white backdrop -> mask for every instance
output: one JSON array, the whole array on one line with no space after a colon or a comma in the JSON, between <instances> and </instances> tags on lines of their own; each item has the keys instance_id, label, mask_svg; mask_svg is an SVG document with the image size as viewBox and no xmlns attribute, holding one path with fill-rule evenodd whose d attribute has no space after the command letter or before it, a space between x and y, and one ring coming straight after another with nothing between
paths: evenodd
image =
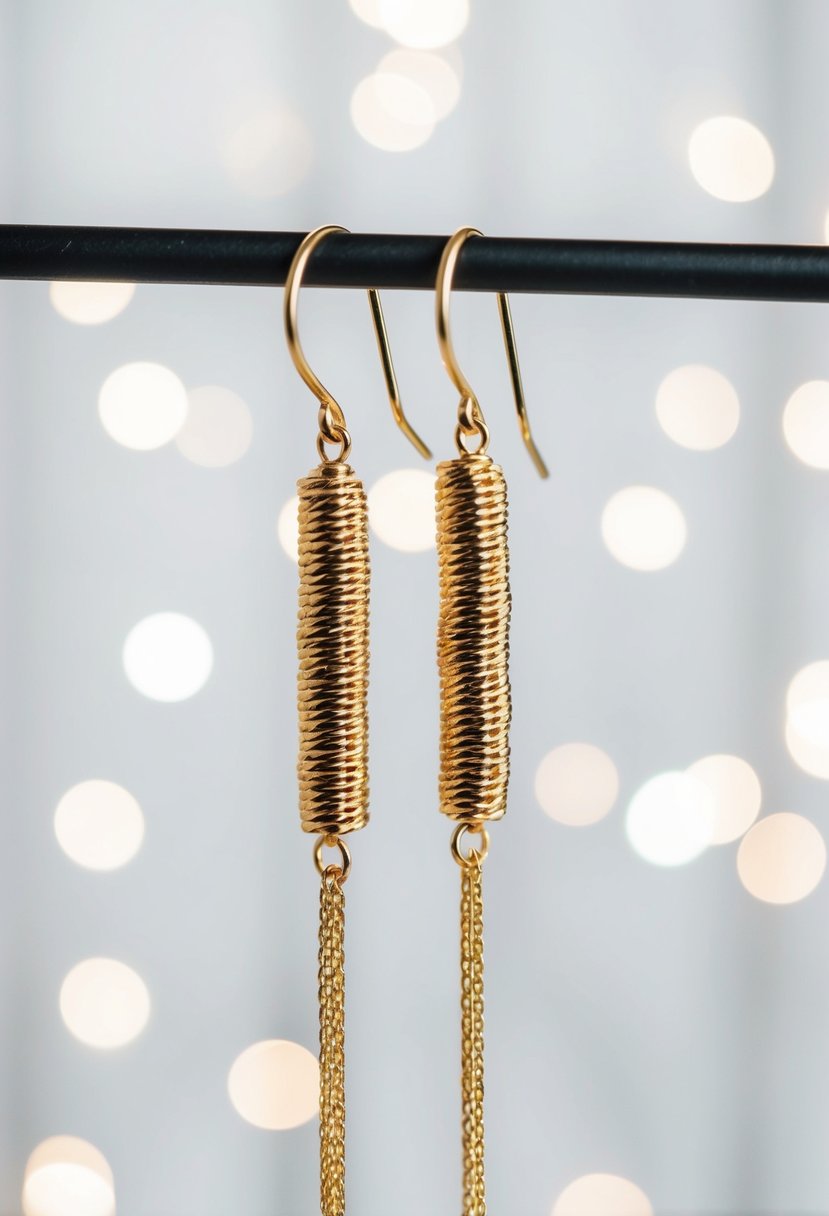
<instances>
[{"instance_id":1,"label":"white backdrop","mask_svg":"<svg viewBox=\"0 0 829 1216\"><path fill-rule=\"evenodd\" d=\"M552 477L540 483L519 444L491 299L456 299L457 344L481 397L511 489L514 720L511 807L487 862L487 1105L490 1211L546 1216L568 1182L599 1171L631 1178L660 1212L828 1211L829 949L826 881L805 901L781 908L755 900L737 879L734 845L711 848L689 865L662 869L637 856L625 837L625 808L646 779L711 753L734 753L752 764L763 786L763 814L793 810L826 829L826 785L795 766L783 741L785 686L799 668L827 655L826 479L786 448L780 418L790 392L829 371L824 311L816 307L550 297L513 299L529 407ZM96 1144L113 1168L119 1210L129 1216L300 1216L316 1207L316 1121L283 1133L254 1129L229 1104L226 1074L239 1052L259 1039L286 1038L314 1049L316 879L295 809L295 567L276 541L276 516L314 460L315 408L283 349L278 291L141 286L123 314L103 326L74 326L55 312L45 283L0 288L4 595L3 715L8 717L0 929L0 1212L18 1211L26 1157L44 1137L66 1132ZM445 232L469 222L492 234L819 243L829 196L825 54L829 15L818 1L473 2L469 25L447 56L463 67L460 102L422 147L398 154L369 145L349 118L351 92L394 44L338 2L11 1L0 6L0 215L9 222L301 229L332 221L363 231ZM355 842L349 898L349 1200L358 1216L458 1211L456 880L436 802L435 554L399 552L372 539L371 825ZM253 441L242 461L211 471L184 460L175 443L144 453L113 443L97 416L98 389L114 367L138 359L168 365L187 386L225 385L245 398L253 419ZM310 292L303 300L304 345L348 413L355 466L366 482L418 463L387 415L365 299L353 293ZM145 979L153 1004L148 1028L129 1046L106 1053L77 1042L60 1018L57 993L69 968L92 954L124 960ZM143 849L124 869L101 875L75 866L54 841L53 812L64 791L91 777L119 782L139 800L147 826ZM186 613L208 630L216 660L204 689L170 705L140 696L123 674L121 646L135 622L161 610ZM441 459L451 454L454 396L438 362L429 296L397 293L384 300L407 410ZM703 190L688 169L688 140L697 123L721 113L746 117L766 134L777 160L772 189L752 203L726 203ZM614 491L639 482L665 489L683 508L689 539L677 563L650 575L624 568L601 543L601 510ZM740 428L724 448L701 454L672 443L654 419L655 388L673 367L708 363L729 377L741 400ZM533 794L534 771L550 748L583 739L611 755L622 783L614 810L593 828L568 828L545 817ZM241 123L278 103L302 117L311 150L308 171L286 194L255 198L229 169L226 154Z\"/></svg>"}]
</instances>

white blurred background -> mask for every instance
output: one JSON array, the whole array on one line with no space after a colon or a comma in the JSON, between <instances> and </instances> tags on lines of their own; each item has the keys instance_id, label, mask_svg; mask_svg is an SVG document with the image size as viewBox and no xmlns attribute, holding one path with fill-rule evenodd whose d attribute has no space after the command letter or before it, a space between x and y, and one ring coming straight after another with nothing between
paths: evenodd
<instances>
[{"instance_id":1,"label":"white blurred background","mask_svg":"<svg viewBox=\"0 0 829 1216\"><path fill-rule=\"evenodd\" d=\"M539 482L519 442L493 300L464 295L453 306L457 346L486 411L511 488L514 725L511 806L486 863L489 1210L518 1216L829 1211L829 944L824 846L829 758L828 351L824 310L814 306L552 297L513 299L529 409L552 478ZM278 290L155 286L81 288L5 282L0 297L5 812L0 853L0 1212L68 1216L302 1216L317 1209L315 873L296 810L294 483L314 463L315 407L283 348ZM446 233L467 222L491 234L823 243L829 195L826 5L816 0L592 0L504 5L491 0L239 0L235 3L0 2L0 217L11 222L305 230L328 221L367 231ZM309 290L301 309L305 349L343 405L354 437L353 463L372 492L371 826L356 839L348 899L348 1193L356 1216L456 1213L459 1206L457 876L436 802L435 564L430 471L392 426L364 296ZM386 315L408 413L441 459L452 454L454 394L438 362L429 295L386 293Z\"/></svg>"}]
</instances>

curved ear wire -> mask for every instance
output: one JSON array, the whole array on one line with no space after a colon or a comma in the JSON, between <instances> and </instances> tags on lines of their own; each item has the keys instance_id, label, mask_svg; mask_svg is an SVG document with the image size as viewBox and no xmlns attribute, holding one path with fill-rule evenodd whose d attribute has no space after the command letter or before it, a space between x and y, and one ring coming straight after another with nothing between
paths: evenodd
<instances>
[{"instance_id":1,"label":"curved ear wire","mask_svg":"<svg viewBox=\"0 0 829 1216\"><path fill-rule=\"evenodd\" d=\"M331 233L346 233L348 229L335 225L327 225L310 232L299 245L286 278L284 298L284 320L287 345L296 370L338 428L345 429L345 421L341 407L310 366L300 343L298 331L298 301L304 275L310 257L321 242ZM396 424L424 458L430 458L432 453L407 420L401 400L379 294L376 289L369 289L368 295L372 319L382 365L388 398Z\"/></svg>"},{"instance_id":2,"label":"curved ear wire","mask_svg":"<svg viewBox=\"0 0 829 1216\"><path fill-rule=\"evenodd\" d=\"M394 366L379 292L375 289L369 289L368 295L372 318L383 370L388 398L396 424L422 457L428 460L433 456L430 449L413 428L405 416Z\"/></svg>"},{"instance_id":3,"label":"curved ear wire","mask_svg":"<svg viewBox=\"0 0 829 1216\"><path fill-rule=\"evenodd\" d=\"M459 228L449 239L442 254L436 282L436 326L441 357L448 374L461 396L459 423L461 431L467 435L477 430L483 434L486 429L484 416L476 395L458 363L450 333L449 314L453 279L457 263L464 244L470 237L483 235L479 230L469 227ZM526 407L511 311L508 296L504 293L497 293L498 307L516 411L523 441L537 471L542 478L548 477L548 469L533 439Z\"/></svg>"},{"instance_id":4,"label":"curved ear wire","mask_svg":"<svg viewBox=\"0 0 829 1216\"><path fill-rule=\"evenodd\" d=\"M497 293L497 299L514 400L523 442L540 477L545 480L549 475L547 466L533 438L527 412L511 310L509 299L507 293Z\"/></svg>"}]
</instances>

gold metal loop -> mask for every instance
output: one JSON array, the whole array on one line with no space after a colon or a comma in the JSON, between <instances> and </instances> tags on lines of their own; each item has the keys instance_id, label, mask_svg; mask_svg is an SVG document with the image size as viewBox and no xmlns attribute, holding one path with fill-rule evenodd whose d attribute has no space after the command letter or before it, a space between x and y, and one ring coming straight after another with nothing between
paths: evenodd
<instances>
[{"instance_id":1,"label":"gold metal loop","mask_svg":"<svg viewBox=\"0 0 829 1216\"><path fill-rule=\"evenodd\" d=\"M452 284L458 260L464 244L470 237L483 235L480 230L470 227L461 227L448 239L442 254L436 282L436 323L438 343L443 363L452 382L461 396L459 415L459 429L468 435L460 410L468 411L470 402L481 439L480 452L485 452L489 433L484 434L486 425L479 402L457 359L451 337L449 319ZM505 293L496 293L514 400L522 438L537 471L542 478L548 477L547 467L532 437L526 406L509 299ZM458 437L458 448L463 453L466 449Z\"/></svg>"},{"instance_id":2,"label":"gold metal loop","mask_svg":"<svg viewBox=\"0 0 829 1216\"><path fill-rule=\"evenodd\" d=\"M467 397L461 399L458 406L458 427L464 434L469 436L480 433L480 429L483 422L479 404L477 400Z\"/></svg>"},{"instance_id":3,"label":"gold metal loop","mask_svg":"<svg viewBox=\"0 0 829 1216\"><path fill-rule=\"evenodd\" d=\"M322 433L318 434L316 440L317 451L321 462L328 464L341 463L347 461L352 446L350 432L345 428L340 428L335 437L329 438ZM332 455L326 451L326 444L339 444L339 450Z\"/></svg>"},{"instance_id":4,"label":"gold metal loop","mask_svg":"<svg viewBox=\"0 0 829 1216\"><path fill-rule=\"evenodd\" d=\"M325 442L339 442L350 448L350 440L346 443L347 430L345 417L341 407L310 366L300 343L298 331L298 302L303 279L311 256L326 237L333 233L344 233L349 230L337 225L326 225L308 233L300 243L292 261L285 282L283 313L286 340L291 358L299 375L317 399L338 433L334 439L320 431ZM423 457L429 459L432 453L407 420L402 405L379 294L375 289L369 289L368 295L374 329L382 364L387 393L394 418L398 426ZM342 456L334 459L346 459Z\"/></svg>"},{"instance_id":5,"label":"gold metal loop","mask_svg":"<svg viewBox=\"0 0 829 1216\"><path fill-rule=\"evenodd\" d=\"M335 872L341 884L345 882L349 874L352 862L350 851L342 839L330 836L320 836L317 840L314 847L314 859L318 873L323 877ZM340 855L340 864L324 863L322 850L327 847L338 850Z\"/></svg>"},{"instance_id":6,"label":"gold metal loop","mask_svg":"<svg viewBox=\"0 0 829 1216\"><path fill-rule=\"evenodd\" d=\"M459 452L465 455L484 454L488 447L490 439L490 431L486 423L481 421L474 428L466 429L460 422L455 428L455 441ZM478 446L473 448L466 443L466 439L476 435L479 439Z\"/></svg>"},{"instance_id":7,"label":"gold metal loop","mask_svg":"<svg viewBox=\"0 0 829 1216\"><path fill-rule=\"evenodd\" d=\"M456 827L451 839L451 853L457 864L463 868L473 865L478 866L486 859L489 848L489 833L483 826L470 823L461 823ZM462 841L467 834L478 835L481 841L480 848L470 848L469 853L462 853L461 848Z\"/></svg>"}]
</instances>

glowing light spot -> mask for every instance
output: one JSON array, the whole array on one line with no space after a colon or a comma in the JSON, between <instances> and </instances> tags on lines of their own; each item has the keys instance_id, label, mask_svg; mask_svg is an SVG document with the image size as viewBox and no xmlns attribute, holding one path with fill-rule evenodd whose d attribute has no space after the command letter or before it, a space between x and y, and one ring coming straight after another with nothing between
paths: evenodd
<instances>
[{"instance_id":1,"label":"glowing light spot","mask_svg":"<svg viewBox=\"0 0 829 1216\"><path fill-rule=\"evenodd\" d=\"M138 1036L146 1025L150 1012L150 1000L147 988L140 976L125 964L109 958L90 958L78 964L67 974L60 991L60 1012L66 1026L75 1037L94 1048L114 1049L125 1045Z\"/></svg>"},{"instance_id":2,"label":"glowing light spot","mask_svg":"<svg viewBox=\"0 0 829 1216\"><path fill-rule=\"evenodd\" d=\"M638 571L655 571L667 567L676 560L684 547L687 536L687 528L683 514L674 500L661 490L646 486L630 486L615 493L604 507L601 523L602 536L609 551L621 564Z\"/></svg>"},{"instance_id":3,"label":"glowing light spot","mask_svg":"<svg viewBox=\"0 0 829 1216\"><path fill-rule=\"evenodd\" d=\"M774 177L774 156L769 142L759 129L743 119L728 116L712 117L701 123L692 134L689 145L689 160L692 173L699 185L716 198L731 202L744 202L758 198L768 190Z\"/></svg>"},{"instance_id":4,"label":"glowing light spot","mask_svg":"<svg viewBox=\"0 0 829 1216\"><path fill-rule=\"evenodd\" d=\"M815 706L820 706L829 700L829 660L819 660L800 669L791 680L786 693L786 711L790 718L794 718L798 710ZM829 734L817 741L829 746Z\"/></svg>"},{"instance_id":5,"label":"glowing light spot","mask_svg":"<svg viewBox=\"0 0 829 1216\"><path fill-rule=\"evenodd\" d=\"M815 744L799 735L792 725L792 720L788 720L785 727L784 735L786 746L794 762L804 771L810 775L823 780L829 780L829 749Z\"/></svg>"},{"instance_id":6,"label":"glowing light spot","mask_svg":"<svg viewBox=\"0 0 829 1216\"><path fill-rule=\"evenodd\" d=\"M745 888L758 899L772 904L787 904L802 900L816 888L822 877L826 866L826 847L820 832L810 821L799 815L787 811L767 816L754 825L741 841L737 857L738 874Z\"/></svg>"},{"instance_id":7,"label":"glowing light spot","mask_svg":"<svg viewBox=\"0 0 829 1216\"><path fill-rule=\"evenodd\" d=\"M745 833L757 817L760 809L762 794L760 782L753 768L745 761L737 756L718 754L705 757L692 764L686 772L704 782L713 796L715 812L711 840L711 844L722 844L736 840Z\"/></svg>"},{"instance_id":8,"label":"glowing light spot","mask_svg":"<svg viewBox=\"0 0 829 1216\"><path fill-rule=\"evenodd\" d=\"M176 437L176 444L183 455L192 462L206 468L224 467L240 459L250 447L253 426L251 414L244 400L229 389L217 386L205 386L188 391L188 411L186 421Z\"/></svg>"},{"instance_id":9,"label":"glowing light spot","mask_svg":"<svg viewBox=\"0 0 829 1216\"><path fill-rule=\"evenodd\" d=\"M431 118L438 121L446 117L456 106L461 92L461 82L452 65L439 55L421 51L393 50L384 56L377 69L379 75L390 75L407 79L427 95L432 105Z\"/></svg>"},{"instance_id":10,"label":"glowing light spot","mask_svg":"<svg viewBox=\"0 0 829 1216\"><path fill-rule=\"evenodd\" d=\"M691 862L711 844L716 820L716 800L709 787L697 777L683 772L666 772L647 781L634 796L628 808L626 827L628 839L635 851L646 860L661 866L675 866Z\"/></svg>"},{"instance_id":11,"label":"glowing light spot","mask_svg":"<svg viewBox=\"0 0 829 1216\"><path fill-rule=\"evenodd\" d=\"M89 1142L72 1136L61 1135L44 1140L34 1149L27 1162L21 1199L24 1216L115 1216L115 1194L112 1170L102 1153Z\"/></svg>"},{"instance_id":12,"label":"glowing light spot","mask_svg":"<svg viewBox=\"0 0 829 1216\"><path fill-rule=\"evenodd\" d=\"M287 555L293 562L298 562L298 499L295 495L285 503L279 514L277 522L277 533L280 544Z\"/></svg>"},{"instance_id":13,"label":"glowing light spot","mask_svg":"<svg viewBox=\"0 0 829 1216\"><path fill-rule=\"evenodd\" d=\"M50 284L49 294L52 305L63 318L76 324L91 325L105 323L123 312L135 294L135 284L120 282L79 282L57 281Z\"/></svg>"},{"instance_id":14,"label":"glowing light spot","mask_svg":"<svg viewBox=\"0 0 829 1216\"><path fill-rule=\"evenodd\" d=\"M318 1113L319 1069L316 1057L300 1044L284 1040L265 1040L247 1048L234 1062L228 1077L228 1090L231 1102L241 1117L255 1126L268 1130L286 1130L308 1122Z\"/></svg>"},{"instance_id":15,"label":"glowing light spot","mask_svg":"<svg viewBox=\"0 0 829 1216\"><path fill-rule=\"evenodd\" d=\"M435 478L432 473L417 469L403 469L386 474L377 481L368 494L369 523L374 533L390 547L406 552L420 552L436 547L435 521Z\"/></svg>"},{"instance_id":16,"label":"glowing light spot","mask_svg":"<svg viewBox=\"0 0 829 1216\"><path fill-rule=\"evenodd\" d=\"M598 747L585 743L568 743L555 748L546 755L537 769L535 780L535 792L537 800L547 815L558 822L571 826L586 826L599 821L611 810L618 796L619 782L617 770L609 756Z\"/></svg>"},{"instance_id":17,"label":"glowing light spot","mask_svg":"<svg viewBox=\"0 0 829 1216\"><path fill-rule=\"evenodd\" d=\"M783 415L783 430L785 439L790 449L802 462L811 467L823 470L829 469L829 382L821 380L807 382L797 388L787 401Z\"/></svg>"},{"instance_id":18,"label":"glowing light spot","mask_svg":"<svg viewBox=\"0 0 829 1216\"><path fill-rule=\"evenodd\" d=\"M144 834L144 819L138 802L126 789L112 782L103 780L87 780L69 789L60 800L56 808L54 824L56 836L61 847L68 857L85 868L100 871L114 870L124 865L134 857L141 845Z\"/></svg>"},{"instance_id":19,"label":"glowing light spot","mask_svg":"<svg viewBox=\"0 0 829 1216\"><path fill-rule=\"evenodd\" d=\"M794 761L806 772L822 779L829 779L829 661L821 660L808 665L799 671L792 680L787 691L785 739L787 747Z\"/></svg>"},{"instance_id":20,"label":"glowing light spot","mask_svg":"<svg viewBox=\"0 0 829 1216\"><path fill-rule=\"evenodd\" d=\"M656 412L658 420L666 434L679 445L697 451L713 450L722 446L735 434L739 420L739 400L733 387L726 377L714 369L703 365L685 365L670 372L660 384L656 396Z\"/></svg>"},{"instance_id":21,"label":"glowing light spot","mask_svg":"<svg viewBox=\"0 0 829 1216\"><path fill-rule=\"evenodd\" d=\"M641 1189L628 1179L616 1175L599 1173L582 1176L573 1181L561 1192L552 1209L552 1216L653 1216L653 1209L647 1197Z\"/></svg>"},{"instance_id":22,"label":"glowing light spot","mask_svg":"<svg viewBox=\"0 0 829 1216\"><path fill-rule=\"evenodd\" d=\"M380 0L349 0L350 6L355 14L358 17L367 24L375 28L383 28L383 20Z\"/></svg>"},{"instance_id":23,"label":"glowing light spot","mask_svg":"<svg viewBox=\"0 0 829 1216\"><path fill-rule=\"evenodd\" d=\"M806 701L793 707L790 714L789 721L792 731L810 745L823 749L829 749L829 700L823 698Z\"/></svg>"},{"instance_id":24,"label":"glowing light spot","mask_svg":"<svg viewBox=\"0 0 829 1216\"><path fill-rule=\"evenodd\" d=\"M158 448L173 439L185 421L188 404L186 391L181 381L170 369L154 363L138 362L121 366L108 376L101 388L98 402L99 416L106 432L117 442L131 449L144 451Z\"/></svg>"},{"instance_id":25,"label":"glowing light spot","mask_svg":"<svg viewBox=\"0 0 829 1216\"><path fill-rule=\"evenodd\" d=\"M367 142L384 151L401 152L411 151L425 143L433 133L435 126L434 106L428 93L419 85L404 76L387 73L377 73L361 80L352 94L350 109L352 120L358 132Z\"/></svg>"},{"instance_id":26,"label":"glowing light spot","mask_svg":"<svg viewBox=\"0 0 829 1216\"><path fill-rule=\"evenodd\" d=\"M383 26L388 34L402 45L418 49L431 49L446 45L458 38L465 28L469 19L469 0L380 0L379 10Z\"/></svg>"},{"instance_id":27,"label":"glowing light spot","mask_svg":"<svg viewBox=\"0 0 829 1216\"><path fill-rule=\"evenodd\" d=\"M165 612L146 617L135 625L126 638L123 650L123 662L127 678L137 690L152 699L165 702L177 702L192 696L203 687L212 670L213 654L211 642L203 627L187 616L170 612Z\"/></svg>"},{"instance_id":28,"label":"glowing light spot","mask_svg":"<svg viewBox=\"0 0 829 1216\"><path fill-rule=\"evenodd\" d=\"M274 198L288 193L302 182L310 170L313 159L313 142L306 124L298 114L284 106L274 106L250 115L229 135L222 149L222 157L227 172L238 188L248 195L257 198Z\"/></svg>"}]
</instances>

